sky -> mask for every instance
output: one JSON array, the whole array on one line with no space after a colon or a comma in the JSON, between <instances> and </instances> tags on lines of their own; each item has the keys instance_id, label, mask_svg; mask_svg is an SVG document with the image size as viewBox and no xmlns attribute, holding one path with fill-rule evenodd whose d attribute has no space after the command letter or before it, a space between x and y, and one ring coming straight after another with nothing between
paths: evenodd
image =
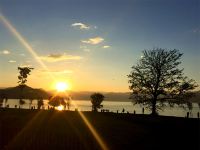
<instances>
[{"instance_id":1,"label":"sky","mask_svg":"<svg viewBox=\"0 0 200 150\"><path fill-rule=\"evenodd\" d=\"M131 66L135 65L140 58L143 50L156 48L177 49L184 53L181 66L184 70L185 75L196 80L200 85L200 43L200 4L199 0L27 0L0 0L0 7L0 87L11 87L17 85L18 77L18 72L17 67L22 66L30 66L34 68L28 78L27 85L36 88L42 88L49 91L55 87L55 82L62 81L67 82L73 91L90 91L129 92L129 87L127 75L131 72ZM14 31L6 25L5 20L11 25Z\"/></svg>"}]
</instances>

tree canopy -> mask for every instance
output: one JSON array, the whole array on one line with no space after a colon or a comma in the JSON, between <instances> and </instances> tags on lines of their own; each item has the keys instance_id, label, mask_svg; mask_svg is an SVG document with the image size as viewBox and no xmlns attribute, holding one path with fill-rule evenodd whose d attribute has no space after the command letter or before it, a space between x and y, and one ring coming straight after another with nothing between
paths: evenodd
<instances>
[{"instance_id":1,"label":"tree canopy","mask_svg":"<svg viewBox=\"0 0 200 150\"><path fill-rule=\"evenodd\" d=\"M103 94L99 93L95 93L90 96L92 105L92 111L98 112L97 111L98 109L104 106L102 105L101 104L104 99L105 98Z\"/></svg>"},{"instance_id":2,"label":"tree canopy","mask_svg":"<svg viewBox=\"0 0 200 150\"><path fill-rule=\"evenodd\" d=\"M19 77L18 75L19 82L18 80L19 85L25 85L26 81L27 83L27 79L28 75L30 75L31 70L35 68L27 67L18 67L19 73Z\"/></svg>"},{"instance_id":3,"label":"tree canopy","mask_svg":"<svg viewBox=\"0 0 200 150\"><path fill-rule=\"evenodd\" d=\"M44 103L43 98L39 97L37 100L37 105L39 110L41 107L42 105L43 107Z\"/></svg>"},{"instance_id":4,"label":"tree canopy","mask_svg":"<svg viewBox=\"0 0 200 150\"><path fill-rule=\"evenodd\" d=\"M129 87L132 92L130 97L133 101L134 104L142 104L148 108L152 110L153 115L157 114L157 110L161 109L166 106L167 101L173 107L175 103L182 106L186 103L188 107L191 107L191 103L188 99L195 94L191 91L197 87L197 85L194 80L190 79L183 74L183 69L180 69L179 66L182 62L180 60L183 54L178 51L180 50L172 49L174 50L169 50L158 48L151 50L144 50L140 59L137 64L132 67L132 71L128 76L130 85Z\"/></svg>"},{"instance_id":5,"label":"tree canopy","mask_svg":"<svg viewBox=\"0 0 200 150\"><path fill-rule=\"evenodd\" d=\"M54 107L61 106L59 105L66 106L65 98L61 96L52 96L51 98L50 96L49 103L48 104Z\"/></svg>"}]
</instances>

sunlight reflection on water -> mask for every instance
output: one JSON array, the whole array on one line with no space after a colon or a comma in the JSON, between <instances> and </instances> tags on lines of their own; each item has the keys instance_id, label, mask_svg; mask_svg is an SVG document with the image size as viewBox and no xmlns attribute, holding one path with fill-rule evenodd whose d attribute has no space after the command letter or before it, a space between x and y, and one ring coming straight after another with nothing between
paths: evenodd
<instances>
[{"instance_id":1,"label":"sunlight reflection on water","mask_svg":"<svg viewBox=\"0 0 200 150\"><path fill-rule=\"evenodd\" d=\"M110 111L111 112L117 112L121 113L124 107L126 114L128 110L129 113L133 113L134 111L135 110L137 114L141 114L142 112L142 107L139 105L134 105L130 102L125 102L109 101L105 101L101 104L103 104L103 109L106 109ZM185 117L187 112L189 111L190 112L190 117L195 118L197 118L197 112L200 111L198 104L194 103L193 104L193 109L190 111L187 109L184 110L184 109L177 106L173 107L174 108L167 107L162 111L159 112L160 115L172 116L176 116ZM88 100L75 100L76 104L76 106L71 103L70 110L74 110L77 109L80 111L91 111L92 107L91 106L91 102ZM25 100L25 104L21 106L21 108L28 109L35 106L35 109L37 109L37 100L33 100L31 106L29 100ZM19 100L15 99L9 99L6 104L7 106L8 104L10 108L15 108L15 106L16 104L18 108L19 106ZM44 109L48 109L48 100L44 100ZM149 110L145 110L144 114L149 114L150 112ZM5 103L4 101L3 107L5 107Z\"/></svg>"}]
</instances>

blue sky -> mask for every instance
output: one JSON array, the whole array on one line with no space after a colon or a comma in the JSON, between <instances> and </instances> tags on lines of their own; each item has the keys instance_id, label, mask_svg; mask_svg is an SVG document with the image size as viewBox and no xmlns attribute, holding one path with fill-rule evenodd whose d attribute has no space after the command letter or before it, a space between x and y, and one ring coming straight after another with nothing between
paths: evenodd
<instances>
[{"instance_id":1,"label":"blue sky","mask_svg":"<svg viewBox=\"0 0 200 150\"><path fill-rule=\"evenodd\" d=\"M131 66L135 64L140 57L142 50L158 47L172 49L176 48L184 53L182 67L185 67L185 74L194 79L200 84L200 69L199 65L200 47L200 2L197 0L103 0L42 0L19 0L15 1L9 0L2 0L0 3L0 11L33 48L39 57L58 80L65 80L71 84L74 90L105 91L128 91L128 83L127 75L131 70ZM1 75L4 80L0 81L0 87L16 85L17 79L17 66L24 65L30 65L35 68L30 77L28 84L34 87L41 87L46 89L50 89L51 85L45 71L35 59L7 28L0 22L0 63Z\"/></svg>"}]
</instances>

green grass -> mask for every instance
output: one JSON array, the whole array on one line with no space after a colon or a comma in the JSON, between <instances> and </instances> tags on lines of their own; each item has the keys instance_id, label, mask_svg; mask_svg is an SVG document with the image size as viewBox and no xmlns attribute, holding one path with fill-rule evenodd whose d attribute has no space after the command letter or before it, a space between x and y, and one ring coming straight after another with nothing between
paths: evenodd
<instances>
[{"instance_id":1,"label":"green grass","mask_svg":"<svg viewBox=\"0 0 200 150\"><path fill-rule=\"evenodd\" d=\"M59 149L76 150L89 149L93 150L101 148L90 131L87 126L81 118L78 112L67 111L57 112L59 111L41 110L5 109L0 109L0 149L26 149L30 150L53 149L61 150ZM107 113L100 113L84 112L84 115L94 127L109 149L176 149L198 149L199 145L200 127L199 129L200 121L197 119L192 119L173 117L166 117L162 116L154 117L146 115L121 114Z\"/></svg>"}]
</instances>

